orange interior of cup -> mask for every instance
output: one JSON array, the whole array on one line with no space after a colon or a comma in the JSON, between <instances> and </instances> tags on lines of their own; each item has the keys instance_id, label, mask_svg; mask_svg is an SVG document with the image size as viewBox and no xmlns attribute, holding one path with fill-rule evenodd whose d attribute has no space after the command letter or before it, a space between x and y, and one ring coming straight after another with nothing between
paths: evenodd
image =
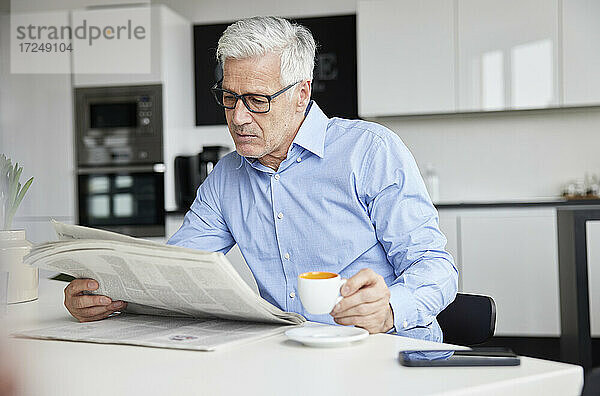
<instances>
[{"instance_id":1,"label":"orange interior of cup","mask_svg":"<svg viewBox=\"0 0 600 396\"><path fill-rule=\"evenodd\" d=\"M315 272L308 272L300 274L299 277L306 279L329 279L334 278L338 275L337 274L329 272L322 272L319 271Z\"/></svg>"}]
</instances>

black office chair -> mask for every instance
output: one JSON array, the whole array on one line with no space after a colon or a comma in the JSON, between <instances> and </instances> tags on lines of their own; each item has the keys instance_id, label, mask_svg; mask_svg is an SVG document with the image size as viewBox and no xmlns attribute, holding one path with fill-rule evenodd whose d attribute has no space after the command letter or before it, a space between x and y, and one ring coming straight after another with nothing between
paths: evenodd
<instances>
[{"instance_id":1,"label":"black office chair","mask_svg":"<svg viewBox=\"0 0 600 396\"><path fill-rule=\"evenodd\" d=\"M600 395L600 366L591 371L586 375L584 384L581 396L595 396Z\"/></svg>"},{"instance_id":2,"label":"black office chair","mask_svg":"<svg viewBox=\"0 0 600 396\"><path fill-rule=\"evenodd\" d=\"M494 335L496 319L496 308L494 300L488 296L458 293L455 300L437 316L438 322L443 330L444 342L458 345L471 346L483 343L489 339Z\"/></svg>"}]
</instances>

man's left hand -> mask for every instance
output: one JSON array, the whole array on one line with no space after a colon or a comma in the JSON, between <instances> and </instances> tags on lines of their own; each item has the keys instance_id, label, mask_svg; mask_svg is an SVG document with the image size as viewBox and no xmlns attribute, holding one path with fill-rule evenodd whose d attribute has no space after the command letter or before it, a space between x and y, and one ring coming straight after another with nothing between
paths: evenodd
<instances>
[{"instance_id":1,"label":"man's left hand","mask_svg":"<svg viewBox=\"0 0 600 396\"><path fill-rule=\"evenodd\" d=\"M347 280L346 284L342 288L341 294L344 298L336 305L330 314L333 316L335 322L342 325L354 325L365 329L372 333L377 333L386 332L393 328L393 312L389 303L390 297L390 292L382 276L368 268L360 271L355 275Z\"/></svg>"}]
</instances>

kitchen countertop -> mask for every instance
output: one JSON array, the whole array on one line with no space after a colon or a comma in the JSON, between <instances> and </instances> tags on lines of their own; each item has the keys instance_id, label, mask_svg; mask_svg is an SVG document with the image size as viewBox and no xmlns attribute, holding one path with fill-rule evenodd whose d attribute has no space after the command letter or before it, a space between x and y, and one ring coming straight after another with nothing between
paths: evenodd
<instances>
[{"instance_id":1,"label":"kitchen countertop","mask_svg":"<svg viewBox=\"0 0 600 396\"><path fill-rule=\"evenodd\" d=\"M440 202L435 204L436 209L459 209L482 208L499 208L522 207L564 206L569 205L600 205L600 199L591 199L569 200L559 197L554 197L552 198L537 198L518 200L479 201L447 202ZM184 216L187 210L171 210L165 212L167 216Z\"/></svg>"},{"instance_id":2,"label":"kitchen countertop","mask_svg":"<svg viewBox=\"0 0 600 396\"><path fill-rule=\"evenodd\" d=\"M166 216L174 216L172 217L181 216L181 217L184 216L187 212L187 208L186 210L180 209L176 209L178 210L166 210L165 213Z\"/></svg>"},{"instance_id":3,"label":"kitchen countertop","mask_svg":"<svg viewBox=\"0 0 600 396\"><path fill-rule=\"evenodd\" d=\"M537 198L518 200L479 201L449 202L440 202L435 204L437 209L457 209L480 208L525 207L561 206L574 205L600 205L600 199L588 199L568 200L561 197L557 197L553 198Z\"/></svg>"}]
</instances>

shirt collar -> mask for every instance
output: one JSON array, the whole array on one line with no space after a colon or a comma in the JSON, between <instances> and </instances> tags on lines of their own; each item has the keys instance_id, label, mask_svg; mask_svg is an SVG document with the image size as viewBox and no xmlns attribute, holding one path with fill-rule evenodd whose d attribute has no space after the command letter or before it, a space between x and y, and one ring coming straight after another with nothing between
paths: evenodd
<instances>
[{"instance_id":1,"label":"shirt collar","mask_svg":"<svg viewBox=\"0 0 600 396\"><path fill-rule=\"evenodd\" d=\"M302 147L305 149L310 151L321 158L323 158L324 154L325 136L329 120L329 119L315 102L311 100L305 112L305 117L292 143ZM246 159L250 164L256 160L254 159L250 159L240 155L240 163L237 169L241 168Z\"/></svg>"},{"instance_id":2,"label":"shirt collar","mask_svg":"<svg viewBox=\"0 0 600 396\"><path fill-rule=\"evenodd\" d=\"M310 151L321 158L323 158L324 154L325 136L329 120L328 118L314 101L311 101L307 107L305 118L299 129L297 134L292 143L298 145Z\"/></svg>"}]
</instances>

